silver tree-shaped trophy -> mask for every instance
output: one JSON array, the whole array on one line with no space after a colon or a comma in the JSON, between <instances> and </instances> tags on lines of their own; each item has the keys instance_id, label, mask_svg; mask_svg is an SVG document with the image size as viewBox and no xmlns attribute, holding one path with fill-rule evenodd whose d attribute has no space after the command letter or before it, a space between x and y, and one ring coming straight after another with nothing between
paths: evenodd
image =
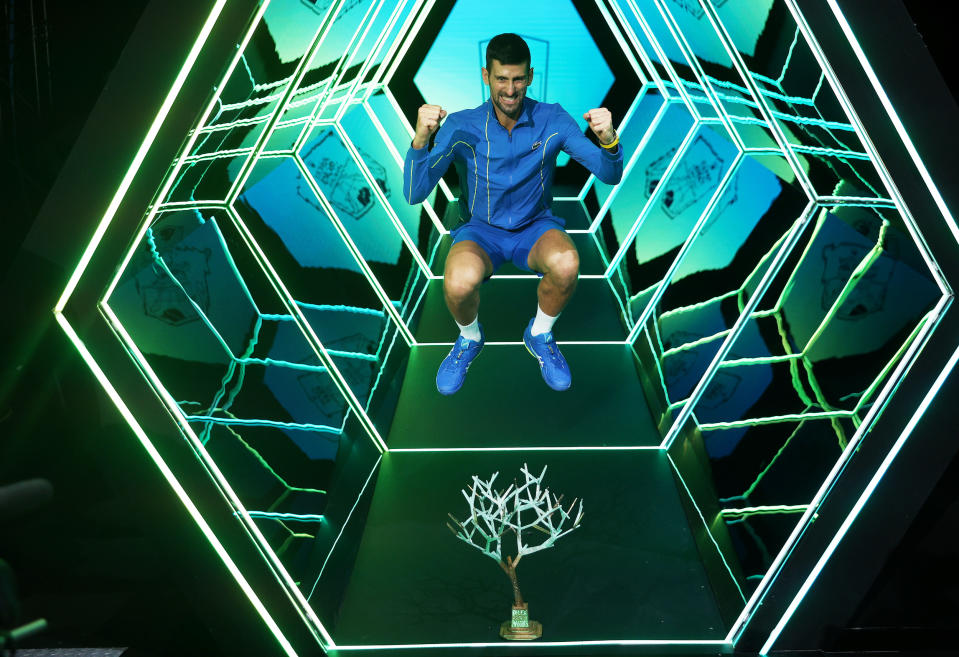
<instances>
[{"instance_id":1,"label":"silver tree-shaped trophy","mask_svg":"<svg viewBox=\"0 0 959 657\"><path fill-rule=\"evenodd\" d=\"M449 514L453 524L446 523L454 535L496 561L511 580L514 597L511 620L501 624L500 635L504 638L514 640L533 640L543 635L541 623L529 620L528 605L523 599L518 582L516 569L522 557L553 546L556 541L578 527L583 517L583 505L581 500L574 500L566 509L562 504L562 496L554 496L542 484L547 469L545 465L539 476L533 476L525 463L521 470L525 481L521 482L514 481L505 491L498 491L493 488L498 472L485 481L474 475L473 484L461 491L469 506L469 516L462 521ZM504 553L504 540L511 531L515 537L515 554Z\"/></svg>"}]
</instances>

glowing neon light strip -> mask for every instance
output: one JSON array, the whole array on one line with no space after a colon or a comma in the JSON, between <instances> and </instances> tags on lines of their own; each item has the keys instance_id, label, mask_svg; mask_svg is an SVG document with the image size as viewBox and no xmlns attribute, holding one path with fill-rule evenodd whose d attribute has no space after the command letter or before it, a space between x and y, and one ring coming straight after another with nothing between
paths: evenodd
<instances>
[{"instance_id":1,"label":"glowing neon light strip","mask_svg":"<svg viewBox=\"0 0 959 657\"><path fill-rule=\"evenodd\" d=\"M694 118L699 119L701 115L681 83L681 78L676 72L670 60L666 55L656 38L642 13L637 6L635 0L626 0L627 4L648 41L656 54L657 58L666 71L676 90ZM629 22L625 20L624 24L631 29Z\"/></svg>"},{"instance_id":2,"label":"glowing neon light strip","mask_svg":"<svg viewBox=\"0 0 959 657\"><path fill-rule=\"evenodd\" d=\"M299 153L293 159L299 169L302 176L318 200L321 206L340 236L386 311L399 327L409 345L415 344L415 339L385 291L379 283L359 249L337 215L320 187L311 174Z\"/></svg>"},{"instance_id":3,"label":"glowing neon light strip","mask_svg":"<svg viewBox=\"0 0 959 657\"><path fill-rule=\"evenodd\" d=\"M260 7L250 23L250 27L237 48L237 53L224 73L216 92L204 111L198 123L201 127L206 122L220 98L220 94L227 84L241 58L242 54L270 3L265 1ZM158 211L158 207L154 206L148 213L141 225L136 235L101 300L105 302L111 297L123 271L125 270L144 237ZM165 180L156 198L165 200L183 166L178 160ZM190 135L181 153L189 153L198 139L200 133L193 131Z\"/></svg>"},{"instance_id":4,"label":"glowing neon light strip","mask_svg":"<svg viewBox=\"0 0 959 657\"><path fill-rule=\"evenodd\" d=\"M283 520L301 522L324 522L324 515L310 514L301 514L255 511L247 511L249 517L253 518Z\"/></svg>"},{"instance_id":5,"label":"glowing neon light strip","mask_svg":"<svg viewBox=\"0 0 959 657\"><path fill-rule=\"evenodd\" d=\"M873 404L839 459L832 467L810 504L810 508L797 523L759 584L750 600L726 636L735 642L744 629L747 621L764 598L777 578L783 564L791 554L801 537L808 528L813 509L817 508L829 492L855 452L859 441L878 416L884 406L885 402ZM880 394L880 399L887 400L899 383L911 364L912 360L922 347L952 302L951 297L942 297L934 308L927 316L928 320L888 380Z\"/></svg>"},{"instance_id":6,"label":"glowing neon light strip","mask_svg":"<svg viewBox=\"0 0 959 657\"><path fill-rule=\"evenodd\" d=\"M345 398L349 406L357 415L366 432L380 451L386 451L386 445L372 421L362 410L362 406L308 321L294 301L263 252L245 225L238 217L234 217L237 226L246 243L256 255L260 266L268 269L268 277L290 313L296 317L297 324L323 365L329 369L336 387ZM296 156L294 160L301 172L303 178L311 188L321 205L342 237L388 313L411 343L412 336L383 290L376 281L352 240L340 224L322 191L316 184L300 157Z\"/></svg>"},{"instance_id":7,"label":"glowing neon light strip","mask_svg":"<svg viewBox=\"0 0 959 657\"><path fill-rule=\"evenodd\" d=\"M881 257L884 251L886 233L890 223L884 220L880 228L876 242L851 272L843 287L825 315L806 343L802 350L803 356L808 354L825 331L828 325L836 315L847 298L854 290L859 282L867 273L872 264Z\"/></svg>"},{"instance_id":8,"label":"glowing neon light strip","mask_svg":"<svg viewBox=\"0 0 959 657\"><path fill-rule=\"evenodd\" d=\"M404 41L400 36L408 34L416 18L419 2L415 2L404 19L403 23L388 42L390 44L369 84L369 89L363 100L368 100L373 91L383 85L387 71L398 61L395 56Z\"/></svg>"},{"instance_id":9,"label":"glowing neon light strip","mask_svg":"<svg viewBox=\"0 0 959 657\"><path fill-rule=\"evenodd\" d=\"M746 596L740 585L727 560L723 551L714 537L712 532L700 508L671 456L667 452L667 458L676 476L682 484L690 501L695 509L705 530L721 559L730 579L737 589L743 602L746 603Z\"/></svg>"},{"instance_id":10,"label":"glowing neon light strip","mask_svg":"<svg viewBox=\"0 0 959 657\"><path fill-rule=\"evenodd\" d=\"M625 344L623 340L615 341L565 341L557 340L556 344L563 345L608 346L622 346ZM416 347L449 347L455 344L455 342L417 342ZM490 341L486 341L485 346L521 346L525 344L521 341L506 341L502 342Z\"/></svg>"},{"instance_id":11,"label":"glowing neon light strip","mask_svg":"<svg viewBox=\"0 0 959 657\"><path fill-rule=\"evenodd\" d=\"M946 204L900 119L893 107L875 72L852 31L844 15L835 0L826 0L828 4L881 102L911 157L955 239L959 244L959 227ZM792 1L786 1L791 12L795 9Z\"/></svg>"},{"instance_id":12,"label":"glowing neon light strip","mask_svg":"<svg viewBox=\"0 0 959 657\"><path fill-rule=\"evenodd\" d=\"M724 194L729 183L735 176L739 165L743 157L740 151L729 164L723 176L680 249L645 308L628 335L627 342L634 342L640 325L644 324L651 315L653 307L658 304L673 277L692 248L693 244L697 238Z\"/></svg>"},{"instance_id":13,"label":"glowing neon light strip","mask_svg":"<svg viewBox=\"0 0 959 657\"><path fill-rule=\"evenodd\" d=\"M508 447L470 447L448 448L391 448L389 453L425 453L470 452L511 452L540 451L554 451L558 452L573 451L661 451L661 447L657 445L650 445L646 446L530 446Z\"/></svg>"},{"instance_id":14,"label":"glowing neon light strip","mask_svg":"<svg viewBox=\"0 0 959 657\"><path fill-rule=\"evenodd\" d=\"M239 516L254 545L271 568L273 575L284 588L302 618L314 622L306 624L321 644L332 640L321 622L300 592L287 571L257 525L249 517L246 509L216 463L210 456L194 430L141 352L107 303L101 303L99 307L110 326L125 344L129 353L147 379L154 391L168 409L200 463L205 469L221 494ZM314 631L320 632L318 637Z\"/></svg>"},{"instance_id":15,"label":"glowing neon light strip","mask_svg":"<svg viewBox=\"0 0 959 657\"><path fill-rule=\"evenodd\" d=\"M340 136L342 142L353 159L374 195L379 201L389 220L405 245L410 253L413 260L420 268L424 275L431 277L432 273L429 266L418 249L390 203L360 155L353 142L341 125L337 124L335 129Z\"/></svg>"},{"instance_id":16,"label":"glowing neon light strip","mask_svg":"<svg viewBox=\"0 0 959 657\"><path fill-rule=\"evenodd\" d=\"M406 4L406 0L402 2L395 2L393 9L387 20L387 24L381 28L367 56L363 58L363 62L360 69L350 83L350 87L347 93L352 102L356 99L358 90L366 90L362 85L363 78L367 75L382 50L387 38L394 28ZM373 16L369 21L368 26L360 40L361 44L365 41L381 9L385 4L386 0L380 0L379 6ZM344 103L334 116L334 120L340 121L350 104ZM353 56L359 52L359 45L353 52L347 64L353 60ZM349 68L345 63L344 72Z\"/></svg>"},{"instance_id":17,"label":"glowing neon light strip","mask_svg":"<svg viewBox=\"0 0 959 657\"><path fill-rule=\"evenodd\" d=\"M629 41L638 54L643 64L650 75L654 84L660 91L666 100L670 100L670 94L658 72L655 66L644 49L639 43L638 37L620 7L618 0L614 0L611 4L613 11L622 27L625 31Z\"/></svg>"},{"instance_id":18,"label":"glowing neon light strip","mask_svg":"<svg viewBox=\"0 0 959 657\"><path fill-rule=\"evenodd\" d=\"M605 273L608 278L625 256L628 249L632 248L633 240L654 207L659 201L668 186L668 182L672 174L678 167L698 131L698 124L694 121L678 148L676 153L663 173L655 190L645 204L630 230L624 238L622 242Z\"/></svg>"},{"instance_id":19,"label":"glowing neon light strip","mask_svg":"<svg viewBox=\"0 0 959 657\"><path fill-rule=\"evenodd\" d=\"M571 646L657 646L680 645L715 646L732 646L730 642L722 640L690 640L686 639L628 640L564 641L546 641L534 643L523 643L517 642L509 645L511 649L531 648L535 650L539 646L552 646L556 647ZM460 643L406 644L341 645L330 646L339 651L422 649L457 648L480 648L489 647L502 649L503 642L464 642Z\"/></svg>"},{"instance_id":20,"label":"glowing neon light strip","mask_svg":"<svg viewBox=\"0 0 959 657\"><path fill-rule=\"evenodd\" d=\"M708 19L738 74L745 84L754 100L758 103L758 109L760 113L767 122L771 133L793 170L797 180L810 199L814 199L816 195L815 190L805 171L794 152L790 148L790 144L778 123L772 119L770 107L753 79L748 73L748 69L724 25L719 19L715 9L710 0L702 0L701 5Z\"/></svg>"},{"instance_id":21,"label":"glowing neon light strip","mask_svg":"<svg viewBox=\"0 0 959 657\"><path fill-rule=\"evenodd\" d=\"M217 0L188 54L186 59L173 83L137 152L97 227L92 238L82 255L55 307L56 312L62 312L103 237L114 217L122 200L144 160L171 108L193 67L227 0Z\"/></svg>"},{"instance_id":22,"label":"glowing neon light strip","mask_svg":"<svg viewBox=\"0 0 959 657\"><path fill-rule=\"evenodd\" d=\"M730 117L719 95L712 86L712 78L706 75L684 34L679 27L671 13L662 0L654 0L655 4L675 42L697 80L707 83L702 88L707 97L709 103L713 108L729 136L730 139L740 152L745 148L744 142L732 124Z\"/></svg>"},{"instance_id":23,"label":"glowing neon light strip","mask_svg":"<svg viewBox=\"0 0 959 657\"><path fill-rule=\"evenodd\" d=\"M781 633L850 528L855 521L881 480L912 433L918 423L959 360L959 347L952 354L913 414L905 427L836 533L760 650L759 655L768 655Z\"/></svg>"},{"instance_id":24,"label":"glowing neon light strip","mask_svg":"<svg viewBox=\"0 0 959 657\"><path fill-rule=\"evenodd\" d=\"M285 429L295 429L321 433L342 434L342 428L325 425L268 420L204 415L184 415L186 420L192 422L199 422L232 426L236 425L243 426L260 426Z\"/></svg>"},{"instance_id":25,"label":"glowing neon light strip","mask_svg":"<svg viewBox=\"0 0 959 657\"><path fill-rule=\"evenodd\" d=\"M627 179L643 151L653 136L672 104L668 102L663 102L650 123L646 131L626 163L623 174L622 181ZM626 185L618 184L613 187L596 216L591 223L588 232L595 233L599 228L620 191ZM607 267L607 272L611 270Z\"/></svg>"},{"instance_id":26,"label":"glowing neon light strip","mask_svg":"<svg viewBox=\"0 0 959 657\"><path fill-rule=\"evenodd\" d=\"M856 412L837 410L838 411L785 414L777 416L770 416L723 422L700 423L699 428L703 431L738 428L761 425L800 421L801 420L813 420L851 417Z\"/></svg>"},{"instance_id":27,"label":"glowing neon light strip","mask_svg":"<svg viewBox=\"0 0 959 657\"><path fill-rule=\"evenodd\" d=\"M913 217L877 152L862 123L843 90L834 72L809 27L804 15L798 9L793 0L786 0L786 5L793 16L811 51L820 65L833 93L850 122L857 127L857 134L867 153L872 156L873 164L889 195L895 201L909 231L930 271L943 293L952 294L951 288L945 279ZM959 242L959 229L953 219L893 108L853 35L841 12L832 0L828 0L831 8L861 63L875 90L921 175L954 236Z\"/></svg>"},{"instance_id":28,"label":"glowing neon light strip","mask_svg":"<svg viewBox=\"0 0 959 657\"><path fill-rule=\"evenodd\" d=\"M296 653L264 605L185 491L107 377L63 314L58 310L53 313L56 320L88 366L121 415L130 427L153 462L232 576L278 643L285 654L291 657L296 657Z\"/></svg>"},{"instance_id":29,"label":"glowing neon light strip","mask_svg":"<svg viewBox=\"0 0 959 657\"><path fill-rule=\"evenodd\" d=\"M720 515L724 517L731 516L740 516L747 517L757 515L804 513L810 505L762 505L760 506L741 508L725 508L720 510Z\"/></svg>"},{"instance_id":30,"label":"glowing neon light strip","mask_svg":"<svg viewBox=\"0 0 959 657\"><path fill-rule=\"evenodd\" d=\"M336 16L342 8L346 0L337 0L330 4L306 52L297 64L290 83L283 92L276 108L255 142L251 156L244 163L226 196L226 201L231 205L240 195L257 162L260 153L265 150L274 131L276 125L286 111L298 88L309 69L309 65L321 48L334 24Z\"/></svg>"},{"instance_id":31,"label":"glowing neon light strip","mask_svg":"<svg viewBox=\"0 0 959 657\"><path fill-rule=\"evenodd\" d=\"M333 81L324 94L320 95L311 113L312 118L323 116L329 106L335 104L340 105L332 118L336 124L340 120L348 107L359 80L366 71L366 62L362 65L360 70L349 83L344 83L343 79L361 44L366 38L384 3L379 2L370 3L362 19L358 22L357 27L343 50L343 54L336 60L336 64L331 75ZM299 152L312 130L305 128L300 134L295 142L294 150ZM400 9L399 5L394 5L394 12ZM336 17L333 22L341 18L344 14Z\"/></svg>"},{"instance_id":32,"label":"glowing neon light strip","mask_svg":"<svg viewBox=\"0 0 959 657\"><path fill-rule=\"evenodd\" d=\"M384 85L389 85L399 66L416 36L420 32L427 17L436 1L434 0L419 0L411 10L411 15L416 13L416 18L414 23L402 41L402 46L397 50L395 58L383 80Z\"/></svg>"},{"instance_id":33,"label":"glowing neon light strip","mask_svg":"<svg viewBox=\"0 0 959 657\"><path fill-rule=\"evenodd\" d=\"M611 33L639 79L644 86L648 81L642 69L637 62L618 28L603 3L597 1L595 5L608 25Z\"/></svg>"},{"instance_id":34,"label":"glowing neon light strip","mask_svg":"<svg viewBox=\"0 0 959 657\"><path fill-rule=\"evenodd\" d=\"M814 205L810 202L789 231L787 238L779 249L746 305L743 313L739 316L730 333L723 342L691 394L689 400L673 423L663 443L664 448L668 449L692 414L693 408L704 392L718 368L719 363L727 356L734 342L746 325L750 315L758 304L807 226L813 215Z\"/></svg>"},{"instance_id":35,"label":"glowing neon light strip","mask_svg":"<svg viewBox=\"0 0 959 657\"><path fill-rule=\"evenodd\" d=\"M372 467L368 476L355 500L353 505L331 546L330 550L326 556L310 591L306 596L306 600L310 600L315 592L320 580L331 557L342 535L349 523L372 478L377 471L382 460L382 454L380 454ZM331 638L328 643L332 648L336 645Z\"/></svg>"}]
</instances>

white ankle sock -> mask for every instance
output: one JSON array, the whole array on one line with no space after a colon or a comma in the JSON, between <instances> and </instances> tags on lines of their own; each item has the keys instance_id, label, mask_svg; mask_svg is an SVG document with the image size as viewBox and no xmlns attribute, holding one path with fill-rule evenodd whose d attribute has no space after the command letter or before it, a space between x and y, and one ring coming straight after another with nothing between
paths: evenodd
<instances>
[{"instance_id":1,"label":"white ankle sock","mask_svg":"<svg viewBox=\"0 0 959 657\"><path fill-rule=\"evenodd\" d=\"M472 341L479 341L481 337L478 320L478 315L469 325L462 325L456 322L462 336Z\"/></svg>"},{"instance_id":2,"label":"white ankle sock","mask_svg":"<svg viewBox=\"0 0 959 657\"><path fill-rule=\"evenodd\" d=\"M551 331L552 328L558 316L551 316L547 314L538 306L537 308L537 312L531 331L531 335L539 335Z\"/></svg>"}]
</instances>

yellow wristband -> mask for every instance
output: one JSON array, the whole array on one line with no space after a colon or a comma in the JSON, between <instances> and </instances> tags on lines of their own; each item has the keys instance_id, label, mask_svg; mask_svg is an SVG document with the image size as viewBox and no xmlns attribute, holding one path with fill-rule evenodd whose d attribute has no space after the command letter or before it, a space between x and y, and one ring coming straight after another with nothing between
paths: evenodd
<instances>
[{"instance_id":1,"label":"yellow wristband","mask_svg":"<svg viewBox=\"0 0 959 657\"><path fill-rule=\"evenodd\" d=\"M616 139L611 143L607 145L608 144L603 144L600 142L600 146L605 149L611 149L618 145L619 141L619 137L617 133Z\"/></svg>"}]
</instances>

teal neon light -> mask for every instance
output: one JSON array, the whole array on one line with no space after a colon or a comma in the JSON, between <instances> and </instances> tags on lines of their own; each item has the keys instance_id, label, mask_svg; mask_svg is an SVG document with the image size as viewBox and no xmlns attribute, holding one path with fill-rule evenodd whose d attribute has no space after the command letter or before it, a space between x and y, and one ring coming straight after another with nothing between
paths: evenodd
<instances>
[{"instance_id":1,"label":"teal neon light","mask_svg":"<svg viewBox=\"0 0 959 657\"><path fill-rule=\"evenodd\" d=\"M781 633L848 531L859 515L887 471L890 467L940 389L952 372L959 360L959 347L952 354L944 367L936 378L931 389L926 394L897 440L851 510L795 596L784 614L776 625L759 652L760 655L768 655Z\"/></svg>"}]
</instances>

